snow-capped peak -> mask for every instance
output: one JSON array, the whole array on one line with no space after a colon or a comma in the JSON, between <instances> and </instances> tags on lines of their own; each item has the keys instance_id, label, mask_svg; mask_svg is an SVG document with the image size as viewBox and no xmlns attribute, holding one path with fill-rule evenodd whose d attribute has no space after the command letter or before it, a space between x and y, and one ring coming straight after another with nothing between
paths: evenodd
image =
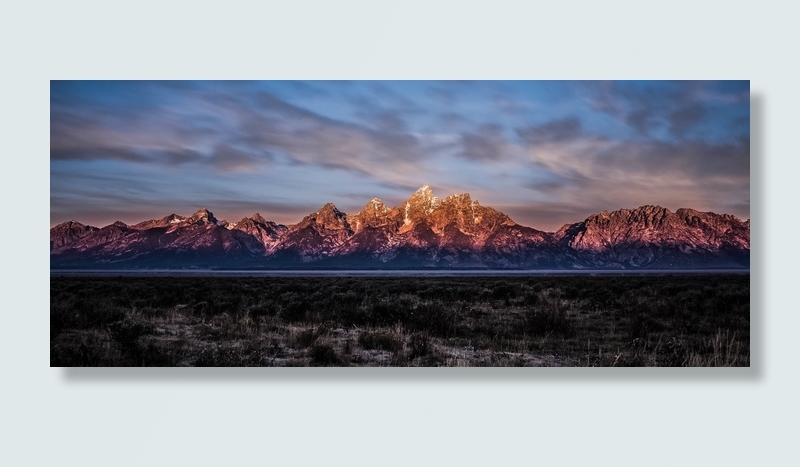
<instances>
[{"instance_id":1,"label":"snow-capped peak","mask_svg":"<svg viewBox=\"0 0 800 467\"><path fill-rule=\"evenodd\" d=\"M412 195L411 199L421 203L423 207L425 215L432 213L440 204L440 199L434 196L430 185L425 184L416 192Z\"/></svg>"},{"instance_id":2,"label":"snow-capped peak","mask_svg":"<svg viewBox=\"0 0 800 467\"><path fill-rule=\"evenodd\" d=\"M428 184L424 184L413 194L420 194L425 196L426 197L430 197L433 195L431 186Z\"/></svg>"},{"instance_id":3,"label":"snow-capped peak","mask_svg":"<svg viewBox=\"0 0 800 467\"><path fill-rule=\"evenodd\" d=\"M368 202L362 210L361 213L377 216L388 213L391 210L378 198L374 198Z\"/></svg>"}]
</instances>

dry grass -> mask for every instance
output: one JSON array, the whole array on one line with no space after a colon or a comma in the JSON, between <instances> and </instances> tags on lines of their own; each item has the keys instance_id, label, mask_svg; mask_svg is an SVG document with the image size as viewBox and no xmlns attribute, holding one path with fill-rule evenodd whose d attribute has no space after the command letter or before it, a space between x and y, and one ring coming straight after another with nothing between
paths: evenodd
<instances>
[{"instance_id":1,"label":"dry grass","mask_svg":"<svg viewBox=\"0 0 800 467\"><path fill-rule=\"evenodd\" d=\"M51 278L51 366L588 366L749 366L749 277L738 275L618 277L424 277L202 278Z\"/></svg>"}]
</instances>

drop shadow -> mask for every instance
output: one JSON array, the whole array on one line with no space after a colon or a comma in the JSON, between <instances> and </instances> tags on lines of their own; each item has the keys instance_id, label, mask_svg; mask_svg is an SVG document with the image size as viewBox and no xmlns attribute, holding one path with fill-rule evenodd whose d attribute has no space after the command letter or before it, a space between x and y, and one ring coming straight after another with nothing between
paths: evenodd
<instances>
[{"instance_id":1,"label":"drop shadow","mask_svg":"<svg viewBox=\"0 0 800 467\"><path fill-rule=\"evenodd\" d=\"M764 191L766 187L764 167L764 96L760 94L750 94L750 154L751 252L750 299L750 324L751 334L750 338L751 366L756 372L755 376L760 379L763 375L765 356L765 349L764 322L766 315L764 296L766 267L765 260L765 220L764 215L766 211Z\"/></svg>"},{"instance_id":2,"label":"drop shadow","mask_svg":"<svg viewBox=\"0 0 800 467\"><path fill-rule=\"evenodd\" d=\"M127 384L148 383L181 383L226 384L230 383L265 384L321 383L332 384L416 384L420 383L455 384L468 383L541 384L571 382L578 383L609 383L680 384L688 382L717 383L744 382L758 382L759 374L754 367L744 368L262 368L68 368L54 369L62 372L63 379L69 383L122 383Z\"/></svg>"}]
</instances>

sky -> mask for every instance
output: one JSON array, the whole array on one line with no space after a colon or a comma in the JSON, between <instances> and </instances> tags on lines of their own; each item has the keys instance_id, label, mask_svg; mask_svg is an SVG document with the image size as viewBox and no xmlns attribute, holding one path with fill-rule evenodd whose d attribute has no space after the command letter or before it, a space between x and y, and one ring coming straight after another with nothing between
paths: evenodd
<instances>
[{"instance_id":1,"label":"sky","mask_svg":"<svg viewBox=\"0 0 800 467\"><path fill-rule=\"evenodd\" d=\"M234 222L257 212L269 220L291 225L330 201L345 213L355 214L374 196L391 207L399 205L423 184L430 184L438 197L467 192L483 205L503 211L518 223L553 232L566 223L579 222L593 213L656 204L674 210L683 207L750 218L750 82L744 81L264 81L50 81L50 226L71 220L100 227L118 220L130 224L174 213L187 216L205 206L218 218Z\"/></svg>"}]
</instances>

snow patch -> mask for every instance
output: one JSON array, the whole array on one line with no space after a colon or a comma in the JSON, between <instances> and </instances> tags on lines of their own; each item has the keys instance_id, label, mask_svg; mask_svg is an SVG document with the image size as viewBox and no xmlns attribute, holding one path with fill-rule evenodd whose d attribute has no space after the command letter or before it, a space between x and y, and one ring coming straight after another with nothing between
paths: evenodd
<instances>
[{"instance_id":1,"label":"snow patch","mask_svg":"<svg viewBox=\"0 0 800 467\"><path fill-rule=\"evenodd\" d=\"M429 215L430 214L440 206L440 202L439 198L435 197L431 197L429 201L429 205L428 209L425 210L425 215Z\"/></svg>"}]
</instances>

